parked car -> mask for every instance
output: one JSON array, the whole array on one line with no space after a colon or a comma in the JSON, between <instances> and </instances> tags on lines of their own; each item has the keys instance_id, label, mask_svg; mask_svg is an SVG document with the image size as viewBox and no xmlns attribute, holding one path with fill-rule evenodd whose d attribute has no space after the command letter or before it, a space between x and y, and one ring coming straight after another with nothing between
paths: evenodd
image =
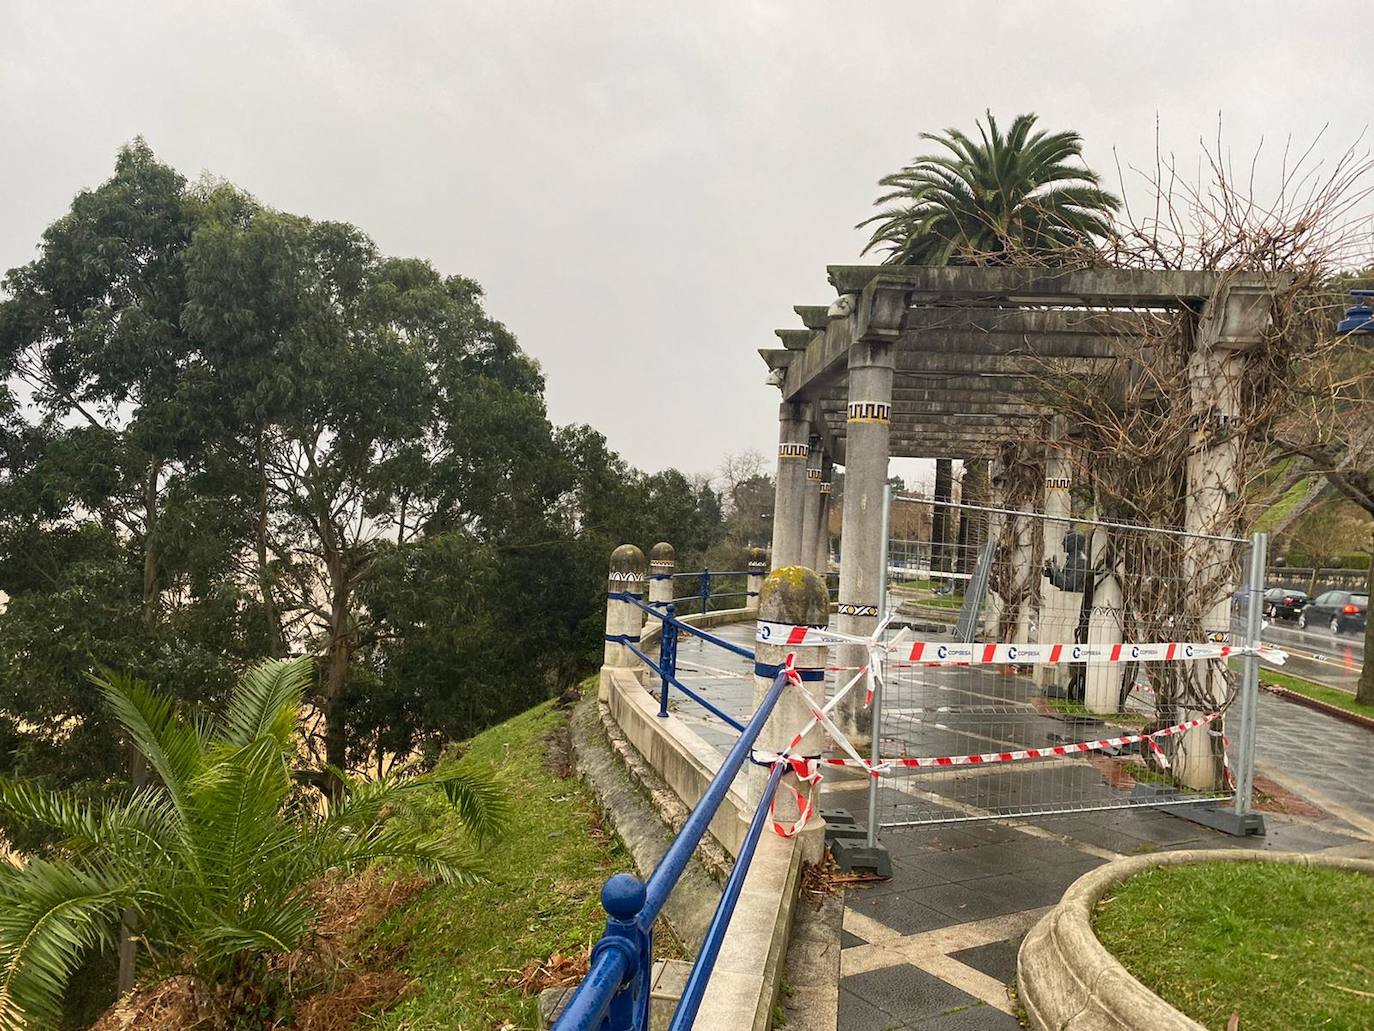
<instances>
[{"instance_id":1,"label":"parked car","mask_svg":"<svg viewBox=\"0 0 1374 1031\"><path fill-rule=\"evenodd\" d=\"M1326 625L1333 633L1347 632L1361 632L1366 628L1368 609L1368 596L1347 591L1329 591L1308 602L1298 615L1298 626L1306 628Z\"/></svg>"},{"instance_id":2,"label":"parked car","mask_svg":"<svg viewBox=\"0 0 1374 1031\"><path fill-rule=\"evenodd\" d=\"M1309 596L1303 590L1279 587L1267 589L1264 596L1264 614L1272 618L1297 619L1302 609L1309 601Z\"/></svg>"}]
</instances>

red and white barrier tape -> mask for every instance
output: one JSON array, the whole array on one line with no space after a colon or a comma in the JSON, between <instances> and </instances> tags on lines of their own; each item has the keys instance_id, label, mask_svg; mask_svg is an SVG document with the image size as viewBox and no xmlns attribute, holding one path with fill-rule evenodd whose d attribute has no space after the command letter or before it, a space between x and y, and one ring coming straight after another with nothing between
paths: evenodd
<instances>
[{"instance_id":1,"label":"red and white barrier tape","mask_svg":"<svg viewBox=\"0 0 1374 1031\"><path fill-rule=\"evenodd\" d=\"M1161 737L1170 737L1211 723L1220 717L1220 711L1147 734L1130 734L1107 739L1092 740L1068 744L991 753L922 757L881 758L876 766L869 760L856 761L851 758L827 758L819 760L821 766L855 767L864 768L877 775L892 769L909 768L927 768L993 764L1059 757L1123 746ZM772 756L755 752L756 759L767 764L775 761L788 760L788 756Z\"/></svg>"},{"instance_id":2,"label":"red and white barrier tape","mask_svg":"<svg viewBox=\"0 0 1374 1031\"><path fill-rule=\"evenodd\" d=\"M1060 643L974 643L915 641L908 647L895 641L882 644L875 637L863 638L822 627L793 625L758 621L755 641L796 647L847 644L858 644L899 656L893 664L906 662L926 666L995 664L1026 665L1192 661L1202 659L1223 659L1253 652L1280 666L1286 657L1286 652L1268 645L1242 646L1208 642L1160 642L1087 644L1074 642Z\"/></svg>"},{"instance_id":3,"label":"red and white barrier tape","mask_svg":"<svg viewBox=\"0 0 1374 1031\"><path fill-rule=\"evenodd\" d=\"M856 673L824 706L817 702L794 667L795 653L788 653L785 663L788 682L804 699L813 716L793 738L786 755L754 751L752 759L761 765L789 764L804 790L786 784L798 807L798 818L788 827L775 818L776 794L769 804L774 832L791 838L806 826L815 810L815 794L824 766L861 768L876 778L889 770L993 764L1067 756L1143 742L1161 768L1169 769L1168 758L1157 740L1208 725L1220 717L1220 711L1146 734L1130 734L1063 745L959 756L903 757L874 761L862 758L828 715L862 679L869 682L864 705L871 704L881 652L904 648L905 629L885 645L878 641L893 616L887 614L869 638L818 627L759 622L755 641L796 647L845 644L861 645L871 650L871 663L858 667L825 667L829 670ZM1174 661L1221 658L1253 652L1281 665L1286 653L1264 645L1241 647L1212 643L1086 644L954 644L916 641L910 647L905 665L1043 664L1099 662ZM819 724L848 758L808 758L794 754L806 735ZM1228 784L1234 783L1223 746L1223 764Z\"/></svg>"}]
</instances>

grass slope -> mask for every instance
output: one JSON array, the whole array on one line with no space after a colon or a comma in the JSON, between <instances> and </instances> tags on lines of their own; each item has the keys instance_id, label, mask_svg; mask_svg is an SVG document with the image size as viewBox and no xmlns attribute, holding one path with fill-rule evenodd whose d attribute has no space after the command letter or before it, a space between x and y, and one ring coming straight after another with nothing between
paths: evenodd
<instances>
[{"instance_id":1,"label":"grass slope","mask_svg":"<svg viewBox=\"0 0 1374 1031\"><path fill-rule=\"evenodd\" d=\"M538 1027L537 1000L522 994L513 982L523 967L553 954L580 955L605 927L598 893L606 877L619 870L632 869L632 862L612 833L600 830L600 815L586 786L578 778L558 776L546 762L550 736L567 718L549 702L473 738L464 759L494 766L513 803L511 830L487 851L487 880L473 886L435 886L392 917L379 932L379 945L404 948L403 969L420 983L416 994L367 1025L400 1031L484 1031Z\"/></svg>"},{"instance_id":2,"label":"grass slope","mask_svg":"<svg viewBox=\"0 0 1374 1031\"><path fill-rule=\"evenodd\" d=\"M1143 984L1210 1029L1225 1029L1232 1013L1238 1011L1243 1031L1293 1031L1310 1028L1347 1031L1374 1028L1374 882L1369 875L1337 870L1308 869L1273 863L1213 863L1155 870L1130 879L1100 903L1093 925L1100 940Z\"/></svg>"}]
</instances>

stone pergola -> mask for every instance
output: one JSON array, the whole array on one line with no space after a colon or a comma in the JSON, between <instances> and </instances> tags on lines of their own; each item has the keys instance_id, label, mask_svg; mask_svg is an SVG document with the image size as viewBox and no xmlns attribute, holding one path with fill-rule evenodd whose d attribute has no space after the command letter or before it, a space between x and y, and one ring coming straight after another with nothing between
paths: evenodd
<instances>
[{"instance_id":1,"label":"stone pergola","mask_svg":"<svg viewBox=\"0 0 1374 1031\"><path fill-rule=\"evenodd\" d=\"M1119 360L1149 331L1148 321L1187 316L1192 327L1191 390L1196 441L1187 469L1187 527L1197 534L1232 535L1230 500L1240 487L1235 444L1214 430L1239 415L1242 353L1258 341L1268 326L1271 290L1261 277L1207 272L963 267L831 266L828 275L838 297L829 305L798 305L799 326L776 331L782 346L759 351L781 396L772 565L825 566L829 472L832 464L844 466L843 537L837 617L841 631L868 636L878 619L883 491L890 457L957 458L984 471L1002 442L1029 436L1044 443L1044 494L1030 505L1044 513L1044 556L1056 554L1070 515L1070 462L1056 440L1074 431L1061 417L1054 421L1038 395L1036 371ZM1045 579L1039 585L1039 640L1073 640L1080 596L1061 592ZM1216 603L1206 628L1222 632L1229 628L1229 595ZM999 502L997 470L992 468L993 502ZM1028 566L1032 549L1018 547ZM1099 684L1103 698L1115 688ZM858 665L857 654L840 661Z\"/></svg>"}]
</instances>

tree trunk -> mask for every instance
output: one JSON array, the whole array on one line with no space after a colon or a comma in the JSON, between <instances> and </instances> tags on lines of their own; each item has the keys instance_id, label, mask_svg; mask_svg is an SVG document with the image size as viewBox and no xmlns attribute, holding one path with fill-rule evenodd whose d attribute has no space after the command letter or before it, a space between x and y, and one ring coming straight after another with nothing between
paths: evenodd
<instances>
[{"instance_id":1,"label":"tree trunk","mask_svg":"<svg viewBox=\"0 0 1374 1031\"><path fill-rule=\"evenodd\" d=\"M346 769L346 740L341 701L346 685L348 668L353 642L348 600L347 571L336 567L331 603L331 637L326 659L326 671L322 709L325 725L325 755L327 763L340 770ZM333 775L328 780L330 795L336 795L343 787Z\"/></svg>"},{"instance_id":2,"label":"tree trunk","mask_svg":"<svg viewBox=\"0 0 1374 1031\"><path fill-rule=\"evenodd\" d=\"M1370 614L1367 608L1367 618L1364 636L1364 657L1362 670L1357 689L1356 700L1365 704L1374 705L1374 621L1368 618ZM1374 547L1371 547L1371 562L1366 584L1366 593L1374 600ZM1374 534L1370 543L1374 546Z\"/></svg>"},{"instance_id":3,"label":"tree trunk","mask_svg":"<svg viewBox=\"0 0 1374 1031\"><path fill-rule=\"evenodd\" d=\"M276 604L267 543L269 507L268 482L264 466L262 447L260 441L258 451L259 490L256 534L259 586L263 601L264 612L267 625L269 654L272 658L283 659L287 657L287 649L278 608Z\"/></svg>"},{"instance_id":4,"label":"tree trunk","mask_svg":"<svg viewBox=\"0 0 1374 1031\"><path fill-rule=\"evenodd\" d=\"M141 616L145 629L150 635L156 628L159 619L160 577L158 557L155 537L158 515L158 498L162 461L155 458L150 464L144 490L145 519L143 548L144 552L143 591ZM125 909L121 914L118 948L118 973L117 988L120 995L133 990L136 980L136 943L133 935L136 917L132 909ZM135 792L146 786L148 777L144 756L135 748L130 756L130 781Z\"/></svg>"}]
</instances>

